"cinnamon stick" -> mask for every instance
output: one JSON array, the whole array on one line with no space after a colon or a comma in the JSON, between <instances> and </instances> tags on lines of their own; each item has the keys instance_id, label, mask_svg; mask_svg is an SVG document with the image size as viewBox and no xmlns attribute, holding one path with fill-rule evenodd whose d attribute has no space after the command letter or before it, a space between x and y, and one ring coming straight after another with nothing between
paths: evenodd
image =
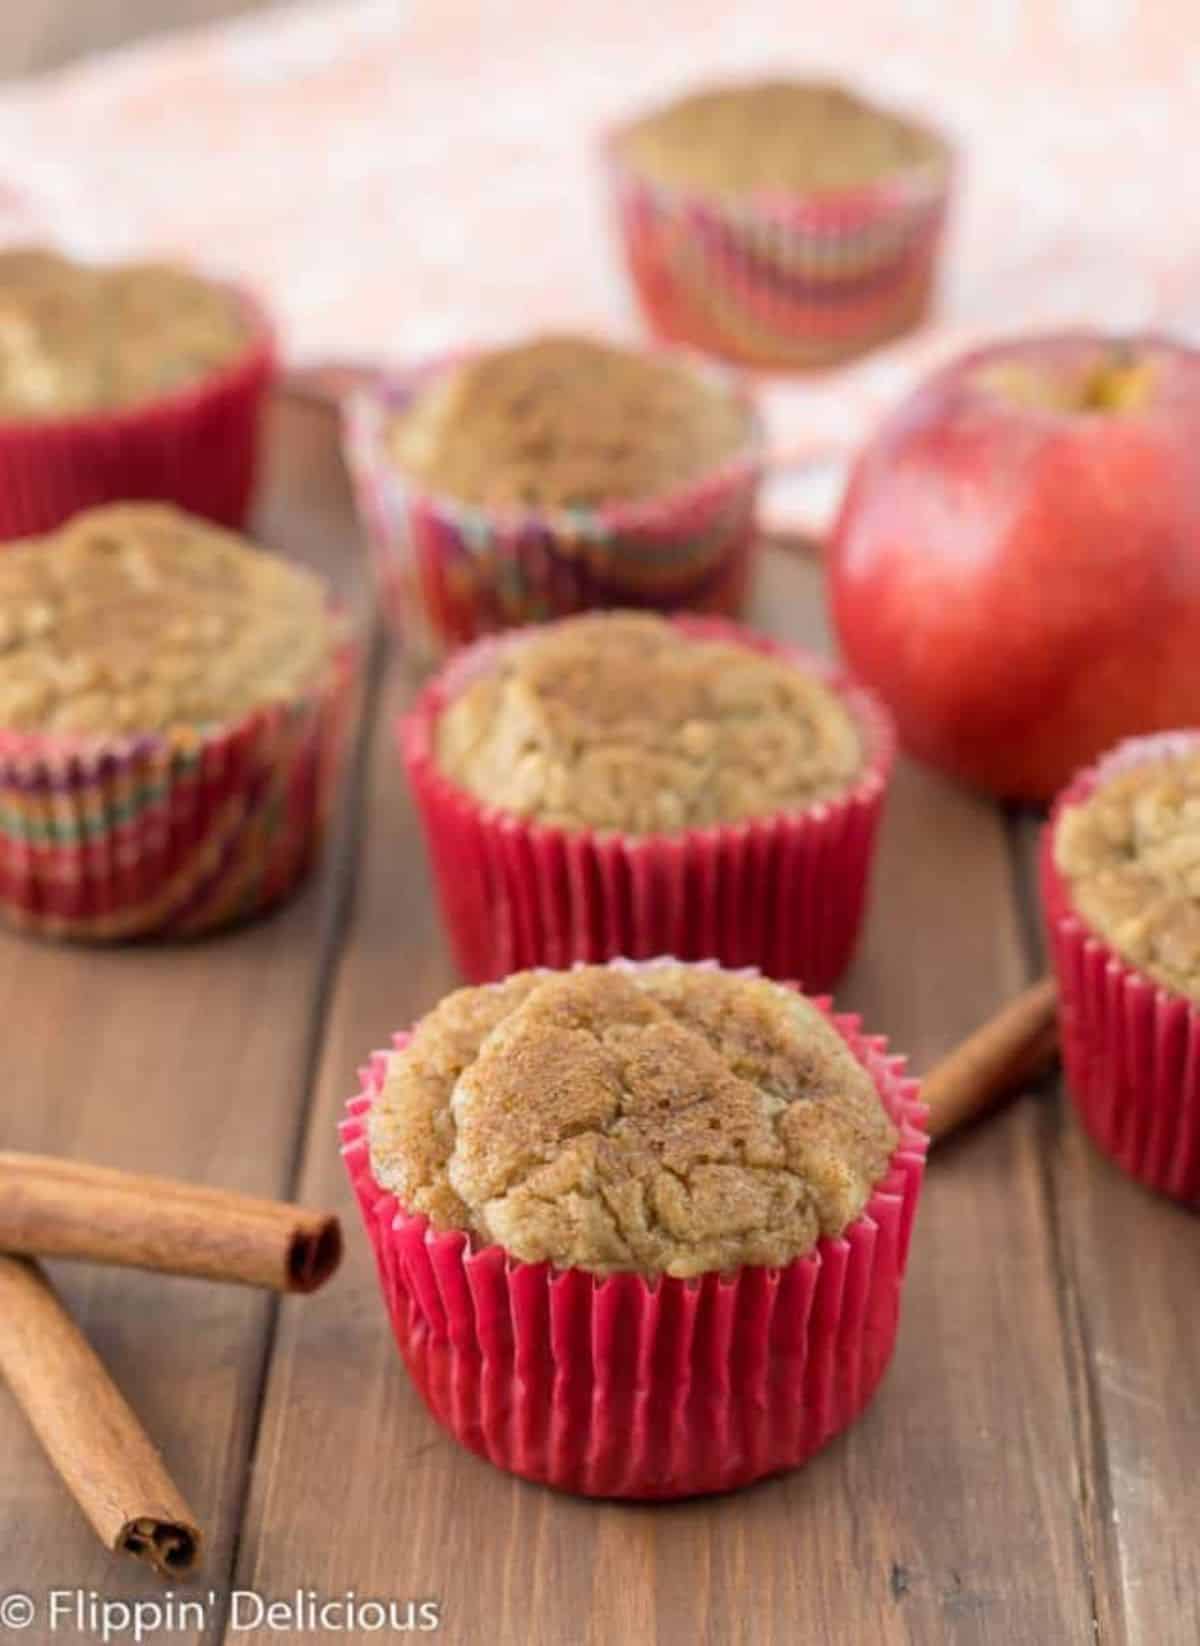
<instances>
[{"instance_id":1,"label":"cinnamon stick","mask_svg":"<svg viewBox=\"0 0 1200 1646\"><path fill-rule=\"evenodd\" d=\"M1050 1069L1058 1054L1057 987L1054 978L1046 978L1024 991L938 1063L922 1082L922 1094L930 1110L930 1135L937 1141Z\"/></svg>"},{"instance_id":2,"label":"cinnamon stick","mask_svg":"<svg viewBox=\"0 0 1200 1646\"><path fill-rule=\"evenodd\" d=\"M333 1215L216 1189L42 1156L0 1151L0 1250L26 1255L81 1259L300 1293L313 1292L333 1275L341 1259L341 1226Z\"/></svg>"},{"instance_id":3,"label":"cinnamon stick","mask_svg":"<svg viewBox=\"0 0 1200 1646\"><path fill-rule=\"evenodd\" d=\"M186 1574L195 1566L203 1539L194 1517L170 1478L159 1455L105 1369L38 1266L27 1260L0 1255L0 1370L62 1479L104 1544L111 1550L127 1552L172 1579Z\"/></svg>"}]
</instances>

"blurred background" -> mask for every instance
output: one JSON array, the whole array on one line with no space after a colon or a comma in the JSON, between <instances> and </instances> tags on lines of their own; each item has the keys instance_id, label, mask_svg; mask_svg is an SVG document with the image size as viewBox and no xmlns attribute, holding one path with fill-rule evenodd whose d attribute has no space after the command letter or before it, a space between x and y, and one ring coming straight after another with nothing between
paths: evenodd
<instances>
[{"instance_id":1,"label":"blurred background","mask_svg":"<svg viewBox=\"0 0 1200 1646\"><path fill-rule=\"evenodd\" d=\"M1200 171L1193 162L1200 104L1200 44L1194 0L848 0L744 0L738 5L622 0L333 0L301 5L230 0L19 0L0 15L0 237L48 236L83 254L105 256L148 250L187 256L257 283L279 314L290 361L318 388L339 386L342 366L410 359L468 339L496 339L533 326L581 325L632 336L639 328L609 240L596 146L610 123L696 80L769 71L825 72L943 124L961 148L962 170L938 311L924 331L827 377L772 382L766 404L780 471L767 503L772 525L820 529L839 488L843 457L882 409L925 370L981 335L1068 324L1200 332Z\"/></svg>"}]
</instances>

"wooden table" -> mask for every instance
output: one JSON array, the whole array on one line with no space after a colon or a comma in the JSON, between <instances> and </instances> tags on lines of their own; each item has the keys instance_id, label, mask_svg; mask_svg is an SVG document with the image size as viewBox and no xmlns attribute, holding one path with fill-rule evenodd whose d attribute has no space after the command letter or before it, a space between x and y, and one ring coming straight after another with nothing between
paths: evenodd
<instances>
[{"instance_id":1,"label":"wooden table","mask_svg":"<svg viewBox=\"0 0 1200 1646\"><path fill-rule=\"evenodd\" d=\"M378 644L336 838L319 879L286 911L243 932L190 946L91 951L0 938L4 1103L1 1143L338 1206L350 1232L347 1267L325 1293L283 1303L228 1287L64 1266L55 1271L69 1302L155 1437L211 1536L198 1596L214 1595L202 1640L274 1638L225 1630L230 1588L441 1601L444 1639L460 1646L708 1646L992 1643L996 1646L1194 1646L1200 1636L1199 1222L1126 1182L1090 1149L1056 1093L1031 1094L934 1155L918 1221L897 1358L868 1416L802 1471L724 1499L653 1508L581 1502L515 1481L457 1448L424 1413L393 1348L338 1157L335 1128L360 1059L454 984L391 731L409 688L399 663ZM1032 828L912 766L902 767L887 819L865 944L839 998L923 1067L1042 967L1028 870ZM155 1594L155 1581L98 1549L3 1389L0 1393L0 1592L80 1585L107 1595ZM326 571L362 614L369 611L362 558L327 412L283 401L275 411L261 535ZM759 622L787 638L824 644L820 573L815 559L776 547L766 556L755 605Z\"/></svg>"},{"instance_id":2,"label":"wooden table","mask_svg":"<svg viewBox=\"0 0 1200 1646\"><path fill-rule=\"evenodd\" d=\"M456 1448L426 1416L393 1350L336 1152L335 1126L359 1059L456 981L437 922L410 805L391 746L390 724L407 691L400 667L377 649L336 840L318 882L276 918L194 947L89 952L0 939L0 1142L339 1206L351 1233L348 1265L327 1293L286 1304L235 1289L62 1266L55 1279L151 1431L210 1533L207 1567L194 1589L208 1620L171 1640L278 1639L232 1628L230 1590L440 1600L443 1639L458 1646L900 1646L1195 1646L1200 1637L1200 1310L1200 1223L1131 1186L1091 1151L1056 1092L1031 1095L934 1156L918 1223L897 1358L869 1415L801 1472L727 1499L656 1508L581 1503L514 1481ZM866 941L839 997L923 1067L1042 967L1029 867L1033 826L906 766L887 819ZM3 1388L0 1395L0 1593L67 1587L152 1599L157 1582L98 1549ZM277 408L262 535L328 572L363 615L368 609L361 554L327 415L293 404ZM0 14L0 73L40 66L162 23L250 8L246 0L21 0ZM823 644L819 567L809 559L774 551L763 570L756 612L775 633ZM42 1625L0 1639L62 1640Z\"/></svg>"}]
</instances>

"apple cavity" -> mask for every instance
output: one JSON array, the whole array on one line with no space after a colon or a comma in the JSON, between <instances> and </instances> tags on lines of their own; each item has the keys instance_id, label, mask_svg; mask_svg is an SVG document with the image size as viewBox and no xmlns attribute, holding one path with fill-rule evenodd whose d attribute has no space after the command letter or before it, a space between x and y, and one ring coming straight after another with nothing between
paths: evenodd
<instances>
[{"instance_id":1,"label":"apple cavity","mask_svg":"<svg viewBox=\"0 0 1200 1646\"><path fill-rule=\"evenodd\" d=\"M851 669L888 701L911 753L1005 799L1048 800L1083 765L1124 736L1200 723L1200 352L1158 336L1120 339L1075 333L1019 339L974 352L939 372L898 407L866 445L853 469L827 557L831 606L842 649Z\"/></svg>"}]
</instances>

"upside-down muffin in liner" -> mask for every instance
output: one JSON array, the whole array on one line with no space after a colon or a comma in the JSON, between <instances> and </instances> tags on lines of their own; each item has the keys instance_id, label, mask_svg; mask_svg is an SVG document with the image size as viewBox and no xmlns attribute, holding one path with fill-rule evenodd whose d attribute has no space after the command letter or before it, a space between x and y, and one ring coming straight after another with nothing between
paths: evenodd
<instances>
[{"instance_id":1,"label":"upside-down muffin in liner","mask_svg":"<svg viewBox=\"0 0 1200 1646\"><path fill-rule=\"evenodd\" d=\"M681 354L625 348L582 337L549 336L439 362L367 385L350 400L346 422L346 453L385 611L414 657L428 659L489 632L598 607L629 606L737 613L743 601L755 547L755 509L763 462L763 436L754 408L728 373Z\"/></svg>"},{"instance_id":2,"label":"upside-down muffin in liner","mask_svg":"<svg viewBox=\"0 0 1200 1646\"><path fill-rule=\"evenodd\" d=\"M926 1146L924 1108L882 1041L792 988L748 974L661 961L516 974L502 983L454 993L368 1065L343 1127L343 1150L375 1256L392 1326L410 1374L434 1416L467 1448L524 1477L590 1496L669 1498L729 1489L801 1463L863 1411L890 1359Z\"/></svg>"},{"instance_id":3,"label":"upside-down muffin in liner","mask_svg":"<svg viewBox=\"0 0 1200 1646\"><path fill-rule=\"evenodd\" d=\"M661 954L752 966L816 990L831 986L849 962L863 914L876 835L895 750L890 720L873 697L826 664L722 620L607 612L482 642L455 658L427 685L400 729L403 756L423 823L446 924L460 968L471 981L491 981L519 968Z\"/></svg>"},{"instance_id":4,"label":"upside-down muffin in liner","mask_svg":"<svg viewBox=\"0 0 1200 1646\"><path fill-rule=\"evenodd\" d=\"M161 504L127 504L86 511L56 532L0 550L0 916L21 929L46 936L95 940L191 935L233 922L276 903L296 884L313 858L332 793L353 673L353 649L343 621L318 578L222 529Z\"/></svg>"},{"instance_id":5,"label":"upside-down muffin in liner","mask_svg":"<svg viewBox=\"0 0 1200 1646\"><path fill-rule=\"evenodd\" d=\"M1200 731L1155 735L1126 742L1078 777L1058 800L1043 838L1041 864L1045 913L1061 994L1060 1020L1066 1082L1086 1128L1098 1145L1125 1170L1151 1188L1190 1204L1200 1203Z\"/></svg>"},{"instance_id":6,"label":"upside-down muffin in liner","mask_svg":"<svg viewBox=\"0 0 1200 1646\"><path fill-rule=\"evenodd\" d=\"M85 507L133 499L162 499L227 525L242 524L256 473L261 409L274 370L275 350L272 328L259 304L248 293L186 269L158 263L84 265L43 249L0 251L0 541L49 531Z\"/></svg>"}]
</instances>

